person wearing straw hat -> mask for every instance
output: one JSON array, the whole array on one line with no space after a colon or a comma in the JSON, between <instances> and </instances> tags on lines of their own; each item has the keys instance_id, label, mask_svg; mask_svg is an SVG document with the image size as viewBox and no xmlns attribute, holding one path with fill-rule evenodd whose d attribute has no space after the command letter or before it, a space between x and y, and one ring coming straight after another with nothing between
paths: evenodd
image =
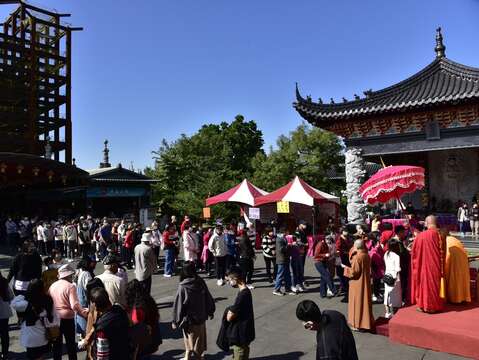
<instances>
[{"instance_id":1,"label":"person wearing straw hat","mask_svg":"<svg viewBox=\"0 0 479 360\"><path fill-rule=\"evenodd\" d=\"M60 319L60 335L53 343L53 359L60 360L62 356L62 342L64 336L66 343L68 356L69 360L77 360L77 345L75 341L75 322L74 318L76 313L85 318L88 316L88 309L81 307L77 294L75 285L72 282L75 271L68 263L59 268L58 273L58 280L50 286L48 292L53 301L55 309Z\"/></svg>"},{"instance_id":2,"label":"person wearing straw hat","mask_svg":"<svg viewBox=\"0 0 479 360\"><path fill-rule=\"evenodd\" d=\"M152 274L156 271L157 265L157 259L154 251L151 246L153 238L150 228L146 228L144 233L142 234L141 243L135 247L135 274L136 278L142 285L147 293L150 294L151 290Z\"/></svg>"}]
</instances>

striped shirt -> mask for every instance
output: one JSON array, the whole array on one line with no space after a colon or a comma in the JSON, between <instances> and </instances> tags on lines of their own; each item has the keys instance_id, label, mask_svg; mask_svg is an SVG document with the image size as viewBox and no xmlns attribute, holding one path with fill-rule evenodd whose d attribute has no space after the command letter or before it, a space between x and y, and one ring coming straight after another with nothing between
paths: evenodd
<instances>
[{"instance_id":1,"label":"striped shirt","mask_svg":"<svg viewBox=\"0 0 479 360\"><path fill-rule=\"evenodd\" d=\"M272 258L276 256L276 240L274 237L265 236L262 240L262 248L263 254L265 257Z\"/></svg>"}]
</instances>

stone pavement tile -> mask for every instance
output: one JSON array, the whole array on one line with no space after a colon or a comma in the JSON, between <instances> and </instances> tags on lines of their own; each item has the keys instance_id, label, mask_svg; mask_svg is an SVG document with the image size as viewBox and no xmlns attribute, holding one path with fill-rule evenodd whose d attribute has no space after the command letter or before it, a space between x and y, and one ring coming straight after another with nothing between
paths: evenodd
<instances>
[{"instance_id":1,"label":"stone pavement tile","mask_svg":"<svg viewBox=\"0 0 479 360\"><path fill-rule=\"evenodd\" d=\"M424 360L462 360L466 359L466 358L451 354L436 352L437 351L428 350L425 355L423 359ZM479 349L478 351L478 357L479 355Z\"/></svg>"},{"instance_id":2,"label":"stone pavement tile","mask_svg":"<svg viewBox=\"0 0 479 360\"><path fill-rule=\"evenodd\" d=\"M263 279L264 265L261 258L256 263L255 283L256 289L252 290L254 303L256 334L256 338L251 347L251 358L258 360L315 360L315 333L305 330L300 322L295 318L295 310L298 302L305 299L310 299L317 302L321 309L332 309L347 314L347 304L340 303L340 298L328 299L320 299L319 294L319 284L316 277L317 273L311 261L307 260L306 274L310 276L311 285L303 295L278 297L272 295L272 286ZM179 279L178 277L165 278L161 275L153 275L152 295L159 305L161 320L162 333L164 338L163 343L152 359L182 359L184 346L181 332L172 330L170 325L172 313L172 307ZM358 350L359 358L363 360L416 360L424 359L428 360L463 359L455 356L392 343L386 337L364 333L354 333ZM216 302L217 309L214 319L207 322L207 340L208 344L207 359L218 360L229 358L216 345L216 339L218 332L221 318L225 308L233 303L238 290L226 285L220 288L216 284L216 279L205 279L208 286ZM10 331L11 341L11 350L16 354L13 358L24 359L24 350L18 342L19 330ZM382 304L374 304L373 309L375 316L381 315L385 312ZM8 258L3 256L0 266L4 271L8 266ZM128 271L129 279L134 279L134 271ZM100 263L96 272L101 273L103 269ZM79 353L78 359L84 358L84 353Z\"/></svg>"}]
</instances>

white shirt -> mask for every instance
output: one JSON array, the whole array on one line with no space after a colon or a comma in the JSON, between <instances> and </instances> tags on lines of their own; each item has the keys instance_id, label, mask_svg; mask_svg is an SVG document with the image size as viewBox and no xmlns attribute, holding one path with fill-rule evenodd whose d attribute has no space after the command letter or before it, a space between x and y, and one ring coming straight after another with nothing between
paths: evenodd
<instances>
[{"instance_id":1,"label":"white shirt","mask_svg":"<svg viewBox=\"0 0 479 360\"><path fill-rule=\"evenodd\" d=\"M398 274L401 270L400 263L400 256L395 253L391 251L389 251L384 255L385 267L386 265L385 272L387 274L391 274L397 281L398 279Z\"/></svg>"},{"instance_id":2,"label":"white shirt","mask_svg":"<svg viewBox=\"0 0 479 360\"><path fill-rule=\"evenodd\" d=\"M469 220L468 217L468 209L463 208L461 207L458 212L459 213L458 220L460 222L465 222Z\"/></svg>"},{"instance_id":3,"label":"white shirt","mask_svg":"<svg viewBox=\"0 0 479 360\"><path fill-rule=\"evenodd\" d=\"M119 240L121 240L125 238L126 234L127 227L126 224L123 223L118 226L118 234Z\"/></svg>"},{"instance_id":4,"label":"white shirt","mask_svg":"<svg viewBox=\"0 0 479 360\"><path fill-rule=\"evenodd\" d=\"M111 304L119 304L125 306L126 304L126 294L125 296L126 285L123 279L107 270L102 274L95 277L98 278L102 281L109 296Z\"/></svg>"},{"instance_id":5,"label":"white shirt","mask_svg":"<svg viewBox=\"0 0 479 360\"><path fill-rule=\"evenodd\" d=\"M197 256L197 246L194 239L193 238L192 233L191 233L187 230L186 229L183 233L183 238L184 256L184 260L187 261L195 261Z\"/></svg>"},{"instance_id":6,"label":"white shirt","mask_svg":"<svg viewBox=\"0 0 479 360\"><path fill-rule=\"evenodd\" d=\"M43 225L38 225L36 229L37 235L37 241L47 241L44 238L44 229Z\"/></svg>"},{"instance_id":7,"label":"white shirt","mask_svg":"<svg viewBox=\"0 0 479 360\"><path fill-rule=\"evenodd\" d=\"M208 243L208 247L213 256L218 257L222 257L227 255L227 247L224 233L218 234L215 230Z\"/></svg>"},{"instance_id":8,"label":"white shirt","mask_svg":"<svg viewBox=\"0 0 479 360\"><path fill-rule=\"evenodd\" d=\"M27 326L24 320L21 325L20 341L22 346L30 348L43 346L49 344L46 335L46 327L60 326L60 320L56 312L54 306L52 310L53 321L49 322L46 311L44 309L39 315L39 319L31 326ZM13 299L11 305L16 311L23 312L27 309L28 303L22 294Z\"/></svg>"}]
</instances>

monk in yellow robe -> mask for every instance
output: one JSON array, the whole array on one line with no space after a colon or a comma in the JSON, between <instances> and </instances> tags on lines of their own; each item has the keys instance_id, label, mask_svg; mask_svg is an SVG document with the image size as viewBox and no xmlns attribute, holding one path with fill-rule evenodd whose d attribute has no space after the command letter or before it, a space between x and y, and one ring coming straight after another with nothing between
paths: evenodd
<instances>
[{"instance_id":1,"label":"monk in yellow robe","mask_svg":"<svg viewBox=\"0 0 479 360\"><path fill-rule=\"evenodd\" d=\"M470 289L470 274L469 269L468 256L461 241L454 237L446 234L447 250L446 257L445 270L447 297L448 302L453 303L471 302Z\"/></svg>"}]
</instances>

